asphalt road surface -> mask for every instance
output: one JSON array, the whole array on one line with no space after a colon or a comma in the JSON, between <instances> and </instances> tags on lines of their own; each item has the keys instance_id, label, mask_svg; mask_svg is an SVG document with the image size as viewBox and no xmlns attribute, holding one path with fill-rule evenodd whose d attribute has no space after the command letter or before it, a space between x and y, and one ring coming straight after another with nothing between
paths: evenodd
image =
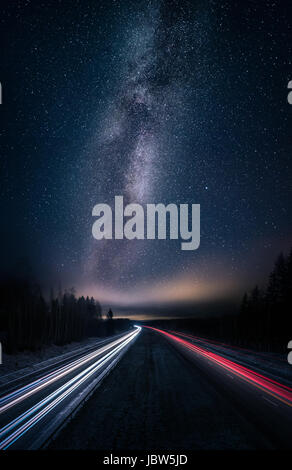
<instances>
[{"instance_id":1,"label":"asphalt road surface","mask_svg":"<svg viewBox=\"0 0 292 470\"><path fill-rule=\"evenodd\" d=\"M276 370L271 365L274 361L267 361L259 355L258 365L256 354L241 353L225 346L213 344L203 339L183 336L177 332L156 331L143 328L138 338L116 367L62 431L49 443L49 449L140 450L144 451L165 450L173 452L181 450L228 449L258 449L291 448L292 402L292 390L289 384L290 370L281 372L282 377L276 377Z\"/></svg>"}]
</instances>

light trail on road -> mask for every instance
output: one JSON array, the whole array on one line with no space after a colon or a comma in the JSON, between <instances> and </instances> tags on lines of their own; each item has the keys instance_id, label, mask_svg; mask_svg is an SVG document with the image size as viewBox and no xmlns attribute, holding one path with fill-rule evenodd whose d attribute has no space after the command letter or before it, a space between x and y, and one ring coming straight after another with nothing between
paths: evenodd
<instances>
[{"instance_id":1,"label":"light trail on road","mask_svg":"<svg viewBox=\"0 0 292 470\"><path fill-rule=\"evenodd\" d=\"M20 397L14 398L14 394L23 391L25 398L38 391L48 384L60 379L69 373L67 369L71 367L70 372L74 371L77 367L84 366L87 362L104 353L107 353L89 366L44 398L38 402L4 426L0 431L0 449L4 450L8 448L26 433L65 399L78 389L82 384L107 365L115 361L121 353L136 337L141 331L141 327L136 327L134 331L126 334L121 338L112 342L89 355L86 355L82 363L82 358L72 364L65 367L34 382L2 398L7 400L11 394L12 401L8 402L13 406L18 405ZM33 390L28 391L31 385Z\"/></svg>"},{"instance_id":2,"label":"light trail on road","mask_svg":"<svg viewBox=\"0 0 292 470\"><path fill-rule=\"evenodd\" d=\"M124 336L116 340L79 359L76 360L28 384L0 398L0 414L24 400L28 397L44 388L65 376L89 362L125 340Z\"/></svg>"},{"instance_id":3,"label":"light trail on road","mask_svg":"<svg viewBox=\"0 0 292 470\"><path fill-rule=\"evenodd\" d=\"M181 332L177 331L167 330L172 334L180 336L191 339L206 345L207 344L218 346L225 350L229 352L233 350L233 351L238 352L249 355L255 355L260 356L261 360L268 361L266 354L265 354L260 351L254 351L247 348L231 345L212 339L209 339L202 337L195 336L188 333ZM274 360L281 362L286 362L284 358L278 357L273 357L273 361Z\"/></svg>"},{"instance_id":4,"label":"light trail on road","mask_svg":"<svg viewBox=\"0 0 292 470\"><path fill-rule=\"evenodd\" d=\"M143 326L159 333L178 344L195 353L201 357L203 357L223 368L227 371L232 373L256 387L267 393L291 408L292 404L292 388L278 382L248 368L215 353L194 344L173 334L163 330L147 326Z\"/></svg>"}]
</instances>

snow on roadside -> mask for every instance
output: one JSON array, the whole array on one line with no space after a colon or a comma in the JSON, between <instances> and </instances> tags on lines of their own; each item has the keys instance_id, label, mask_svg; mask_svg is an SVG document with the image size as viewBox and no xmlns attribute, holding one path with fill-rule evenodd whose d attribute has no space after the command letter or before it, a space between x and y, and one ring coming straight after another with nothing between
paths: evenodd
<instances>
[{"instance_id":1,"label":"snow on roadside","mask_svg":"<svg viewBox=\"0 0 292 470\"><path fill-rule=\"evenodd\" d=\"M81 348L89 346L103 339L104 338L91 338L78 342L74 342L62 346L58 346L54 345L46 346L40 350L35 352L28 351L20 352L16 354L10 355L3 353L2 360L2 364L0 364L0 376L1 376L24 369L28 367L36 366L38 364L49 359L72 352Z\"/></svg>"}]
</instances>

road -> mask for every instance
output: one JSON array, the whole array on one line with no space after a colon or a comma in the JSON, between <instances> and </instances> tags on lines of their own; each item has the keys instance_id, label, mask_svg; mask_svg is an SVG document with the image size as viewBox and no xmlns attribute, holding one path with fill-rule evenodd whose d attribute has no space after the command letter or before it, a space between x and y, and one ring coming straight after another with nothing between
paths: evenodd
<instances>
[{"instance_id":1,"label":"road","mask_svg":"<svg viewBox=\"0 0 292 470\"><path fill-rule=\"evenodd\" d=\"M136 450L147 451L180 451L214 449L264 449L291 448L292 403L291 366L273 356L233 347L178 331L169 331L146 327L136 328L130 332L110 338L86 349L53 360L46 370L33 372L7 382L5 391L0 387L0 449L33 449L45 447L52 449Z\"/></svg>"},{"instance_id":2,"label":"road","mask_svg":"<svg viewBox=\"0 0 292 470\"><path fill-rule=\"evenodd\" d=\"M231 347L215 341L211 341L200 337L176 331L169 331L153 328L149 329L163 336L208 377L225 396L229 398L246 417L258 426L261 431L270 438L275 447L286 448L292 448L291 438L292 420L292 370L289 364L280 359L271 360L267 354L253 352L247 349Z\"/></svg>"},{"instance_id":3,"label":"road","mask_svg":"<svg viewBox=\"0 0 292 470\"><path fill-rule=\"evenodd\" d=\"M7 377L5 388L2 383L2 393L0 397L0 449L36 449L42 447L88 397L121 358L140 332L141 328L135 326L133 330L100 342L96 345L56 359L46 370L32 372L16 378Z\"/></svg>"},{"instance_id":4,"label":"road","mask_svg":"<svg viewBox=\"0 0 292 470\"><path fill-rule=\"evenodd\" d=\"M260 449L291 448L290 438L291 432L291 408L290 404L291 392L287 385L283 387L262 377L263 383L259 387L247 376L240 375L242 369L237 369L233 360L232 371L227 367L226 356L218 357L205 356L194 349L194 340L183 340L181 335L143 328L141 335L113 373L109 375L102 385L68 425L49 446L50 449L87 449L121 451L129 450L154 451L166 450L171 452L193 450L218 449ZM270 385L275 387L271 395ZM260 378L255 374L252 379Z\"/></svg>"}]
</instances>

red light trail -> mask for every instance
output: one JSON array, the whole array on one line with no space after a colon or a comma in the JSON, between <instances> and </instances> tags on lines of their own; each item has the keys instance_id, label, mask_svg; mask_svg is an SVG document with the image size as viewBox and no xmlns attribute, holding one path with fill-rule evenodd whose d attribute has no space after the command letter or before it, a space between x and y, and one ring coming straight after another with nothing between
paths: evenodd
<instances>
[{"instance_id":1,"label":"red light trail","mask_svg":"<svg viewBox=\"0 0 292 470\"><path fill-rule=\"evenodd\" d=\"M184 347L200 356L205 358L234 374L267 393L289 406L292 406L292 388L291 388L272 379L256 372L235 362L225 358L215 353L201 347L195 345L175 335L160 329L144 326L145 327L164 335L169 339Z\"/></svg>"}]
</instances>

